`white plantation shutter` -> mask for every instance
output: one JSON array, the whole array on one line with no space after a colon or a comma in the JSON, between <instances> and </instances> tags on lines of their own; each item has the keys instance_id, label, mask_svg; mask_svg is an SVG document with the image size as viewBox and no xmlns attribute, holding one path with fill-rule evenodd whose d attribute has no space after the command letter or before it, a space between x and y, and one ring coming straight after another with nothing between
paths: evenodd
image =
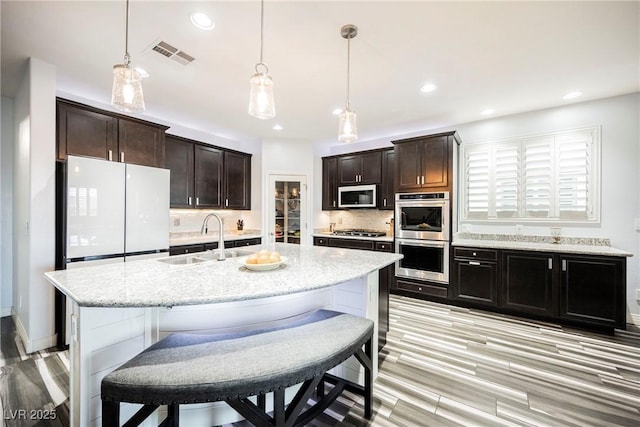
<instances>
[{"instance_id":1,"label":"white plantation shutter","mask_svg":"<svg viewBox=\"0 0 640 427\"><path fill-rule=\"evenodd\" d=\"M549 217L551 213L552 197L552 138L545 138L542 140L538 139L523 141L522 147L524 162L523 168L525 216L529 216L538 218Z\"/></svg>"},{"instance_id":2,"label":"white plantation shutter","mask_svg":"<svg viewBox=\"0 0 640 427\"><path fill-rule=\"evenodd\" d=\"M466 216L470 218L481 219L487 219L489 214L489 190L490 176L489 178L490 152L488 149L478 146L476 150L471 150L465 153L465 188L467 196L466 211Z\"/></svg>"},{"instance_id":3,"label":"white plantation shutter","mask_svg":"<svg viewBox=\"0 0 640 427\"><path fill-rule=\"evenodd\" d=\"M591 173L592 162L591 155L593 138L590 132L580 132L571 134L559 135L556 139L558 154L558 170L559 200L558 205L559 217L563 219L586 219L590 215L591 203L591 190L590 185L592 180Z\"/></svg>"},{"instance_id":4,"label":"white plantation shutter","mask_svg":"<svg viewBox=\"0 0 640 427\"><path fill-rule=\"evenodd\" d=\"M519 205L518 199L519 173L519 164L520 160L518 144L500 144L495 147L494 155L495 157L494 165L495 175L493 186L495 193L495 215L499 218L508 218L517 216Z\"/></svg>"},{"instance_id":5,"label":"white plantation shutter","mask_svg":"<svg viewBox=\"0 0 640 427\"><path fill-rule=\"evenodd\" d=\"M506 221L533 222L537 221L590 222L599 221L599 127L589 128L494 142L462 145L463 155L462 221Z\"/></svg>"}]
</instances>

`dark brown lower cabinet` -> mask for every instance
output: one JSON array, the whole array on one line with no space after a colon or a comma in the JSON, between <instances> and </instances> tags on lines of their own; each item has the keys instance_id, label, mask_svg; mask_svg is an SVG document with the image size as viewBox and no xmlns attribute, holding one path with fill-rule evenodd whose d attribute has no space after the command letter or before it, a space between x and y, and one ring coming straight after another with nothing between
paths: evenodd
<instances>
[{"instance_id":1,"label":"dark brown lower cabinet","mask_svg":"<svg viewBox=\"0 0 640 427\"><path fill-rule=\"evenodd\" d=\"M475 305L486 306L497 306L498 302L498 280L497 251L493 250L475 249L469 250L454 248L453 274L454 278L453 283L454 298L459 301L464 301L469 302Z\"/></svg>"},{"instance_id":2,"label":"dark brown lower cabinet","mask_svg":"<svg viewBox=\"0 0 640 427\"><path fill-rule=\"evenodd\" d=\"M218 248L218 242L210 242L206 243L186 245L171 246L169 250L170 256L201 252L208 250L213 250ZM225 241L225 248L231 248L255 245L260 245L263 239L259 238L249 238L247 239L231 240Z\"/></svg>"},{"instance_id":3,"label":"dark brown lower cabinet","mask_svg":"<svg viewBox=\"0 0 640 427\"><path fill-rule=\"evenodd\" d=\"M626 273L626 258L608 257L566 256L560 258L561 276L560 317L566 319L597 325L605 324L624 329L626 321L626 286L620 286L625 283Z\"/></svg>"},{"instance_id":4,"label":"dark brown lower cabinet","mask_svg":"<svg viewBox=\"0 0 640 427\"><path fill-rule=\"evenodd\" d=\"M549 316L554 316L557 312L557 300L555 291L553 270L554 266L554 253L548 253L517 251L502 251L502 280L500 306L509 309L517 310L518 312Z\"/></svg>"},{"instance_id":5,"label":"dark brown lower cabinet","mask_svg":"<svg viewBox=\"0 0 640 427\"><path fill-rule=\"evenodd\" d=\"M615 328L624 329L626 325L626 258L613 256L570 254L558 252L539 252L516 250L483 249L455 246L454 251L450 300L456 304L472 306L513 314L610 332ZM398 288L402 285L398 279Z\"/></svg>"},{"instance_id":6,"label":"dark brown lower cabinet","mask_svg":"<svg viewBox=\"0 0 640 427\"><path fill-rule=\"evenodd\" d=\"M393 264L384 268L379 271L379 322L378 347L379 351L383 348L386 343L386 338L389 328L389 293L394 279L395 267ZM354 239L347 239L318 237L314 237L314 246L326 246L353 249L370 250L386 252L393 252L393 246L391 242L382 242L370 240Z\"/></svg>"}]
</instances>

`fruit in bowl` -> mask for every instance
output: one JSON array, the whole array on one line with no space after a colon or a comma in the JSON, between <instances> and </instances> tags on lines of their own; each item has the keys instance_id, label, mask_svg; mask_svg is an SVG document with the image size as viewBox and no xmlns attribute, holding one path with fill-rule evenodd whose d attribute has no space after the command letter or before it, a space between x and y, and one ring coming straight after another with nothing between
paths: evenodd
<instances>
[{"instance_id":1,"label":"fruit in bowl","mask_svg":"<svg viewBox=\"0 0 640 427\"><path fill-rule=\"evenodd\" d=\"M266 250L262 250L257 253L250 255L246 260L246 264L270 264L277 263L281 261L281 256L279 252Z\"/></svg>"}]
</instances>

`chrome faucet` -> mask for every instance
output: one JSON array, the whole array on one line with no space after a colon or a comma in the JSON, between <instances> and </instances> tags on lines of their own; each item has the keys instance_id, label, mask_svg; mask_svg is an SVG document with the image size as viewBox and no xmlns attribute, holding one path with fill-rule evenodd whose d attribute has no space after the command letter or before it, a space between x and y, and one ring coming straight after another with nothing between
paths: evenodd
<instances>
[{"instance_id":1,"label":"chrome faucet","mask_svg":"<svg viewBox=\"0 0 640 427\"><path fill-rule=\"evenodd\" d=\"M224 234L223 220L218 214L214 213L209 213L211 214L206 215L203 222L201 229L201 234L206 234L208 230L208 221L211 216L215 217L218 221L218 225L219 225L218 229L219 235L218 248L219 250L218 261L222 261L225 260Z\"/></svg>"}]
</instances>

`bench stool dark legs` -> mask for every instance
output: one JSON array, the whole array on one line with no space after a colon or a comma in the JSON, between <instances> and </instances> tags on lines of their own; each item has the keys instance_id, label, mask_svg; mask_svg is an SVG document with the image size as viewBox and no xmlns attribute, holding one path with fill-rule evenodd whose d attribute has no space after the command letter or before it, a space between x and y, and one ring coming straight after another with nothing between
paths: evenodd
<instances>
[{"instance_id":1,"label":"bench stool dark legs","mask_svg":"<svg viewBox=\"0 0 640 427\"><path fill-rule=\"evenodd\" d=\"M287 427L304 426L330 406L345 389L364 397L365 418L372 416L373 380L372 351L373 321L355 316L326 310L319 310L301 319L273 328L234 334L205 335L173 334L153 345L105 377L102 382L102 427L119 427L121 401L145 405L125 423L126 427L139 425L161 405L168 405L168 416L160 426L179 426L179 404L224 401L253 425ZM326 372L354 355L364 369L364 387ZM285 406L285 389L296 384L302 384L291 402ZM266 394L273 392L274 407L272 415L266 412ZM313 407L303 410L315 390L319 397ZM333 388L328 394L323 393L325 383L333 384ZM257 404L248 398L257 395Z\"/></svg>"}]
</instances>

